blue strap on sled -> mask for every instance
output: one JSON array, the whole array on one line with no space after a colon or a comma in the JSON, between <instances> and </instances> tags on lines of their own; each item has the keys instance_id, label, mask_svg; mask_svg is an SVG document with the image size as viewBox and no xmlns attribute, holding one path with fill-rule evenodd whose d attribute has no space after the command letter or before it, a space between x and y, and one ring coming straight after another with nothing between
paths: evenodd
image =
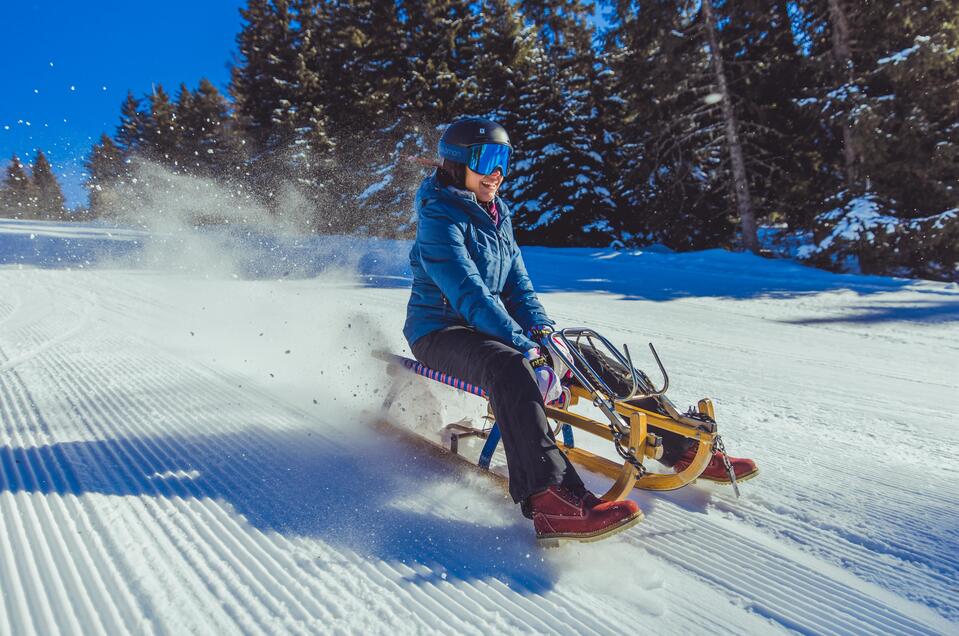
<instances>
[{"instance_id":1,"label":"blue strap on sled","mask_svg":"<svg viewBox=\"0 0 959 636\"><path fill-rule=\"evenodd\" d=\"M490 431L479 458L478 463L479 467L489 470L492 457L498 445L501 438L500 430L498 424L494 423ZM574 448L574 440L572 428L569 424L563 424L561 431L564 446L568 448Z\"/></svg>"},{"instance_id":2,"label":"blue strap on sled","mask_svg":"<svg viewBox=\"0 0 959 636\"><path fill-rule=\"evenodd\" d=\"M574 442L573 431L570 424L563 424L561 428L561 432L564 446L568 448L574 448Z\"/></svg>"},{"instance_id":3,"label":"blue strap on sled","mask_svg":"<svg viewBox=\"0 0 959 636\"><path fill-rule=\"evenodd\" d=\"M483 448L478 461L478 465L482 468L488 470L491 462L492 457L499 443L501 436L500 430L498 424L494 423L491 429Z\"/></svg>"}]
</instances>

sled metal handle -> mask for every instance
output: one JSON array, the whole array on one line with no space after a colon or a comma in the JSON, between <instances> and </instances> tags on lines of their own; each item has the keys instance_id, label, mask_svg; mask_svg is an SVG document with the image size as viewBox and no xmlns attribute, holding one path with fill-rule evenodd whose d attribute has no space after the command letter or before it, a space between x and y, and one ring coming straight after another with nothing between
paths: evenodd
<instances>
[{"instance_id":1,"label":"sled metal handle","mask_svg":"<svg viewBox=\"0 0 959 636\"><path fill-rule=\"evenodd\" d=\"M594 381L599 384L599 389L607 396L617 401L625 401L636 398L641 399L663 395L667 391L669 384L668 375L653 345L649 343L650 349L664 379L664 386L658 390L652 385L648 391L640 392L640 377L634 365L627 344L623 345L625 356L607 339L592 329L584 328L566 328L552 334L547 339L547 347L552 355L558 356L569 368L586 389L595 394L597 390ZM631 389L627 395L622 395L616 392L609 386L589 363L576 346L569 339L581 337L596 338L613 355L620 364L630 370L631 378ZM573 364L559 348L552 341L552 336L560 339L578 364ZM588 377L581 369L587 369L592 378Z\"/></svg>"}]
</instances>

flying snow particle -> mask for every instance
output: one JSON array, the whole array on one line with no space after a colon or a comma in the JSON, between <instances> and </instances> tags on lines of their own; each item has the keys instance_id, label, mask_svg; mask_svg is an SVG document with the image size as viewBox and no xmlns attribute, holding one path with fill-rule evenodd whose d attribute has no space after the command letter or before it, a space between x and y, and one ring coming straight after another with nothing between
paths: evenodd
<instances>
[{"instance_id":1,"label":"flying snow particle","mask_svg":"<svg viewBox=\"0 0 959 636\"><path fill-rule=\"evenodd\" d=\"M34 94L39 94L39 90L37 89L35 89L33 90Z\"/></svg>"},{"instance_id":2,"label":"flying snow particle","mask_svg":"<svg viewBox=\"0 0 959 636\"><path fill-rule=\"evenodd\" d=\"M71 91L75 91L76 89L77 88L73 85L71 85L70 88Z\"/></svg>"},{"instance_id":3,"label":"flying snow particle","mask_svg":"<svg viewBox=\"0 0 959 636\"><path fill-rule=\"evenodd\" d=\"M704 103L710 105L718 103L722 100L721 94L717 93L710 93L703 98Z\"/></svg>"},{"instance_id":4,"label":"flying snow particle","mask_svg":"<svg viewBox=\"0 0 959 636\"><path fill-rule=\"evenodd\" d=\"M4 128L4 130L10 130L10 126L9 125L5 125Z\"/></svg>"},{"instance_id":5,"label":"flying snow particle","mask_svg":"<svg viewBox=\"0 0 959 636\"><path fill-rule=\"evenodd\" d=\"M53 67L54 66L54 62L50 61L49 64L50 67Z\"/></svg>"},{"instance_id":6,"label":"flying snow particle","mask_svg":"<svg viewBox=\"0 0 959 636\"><path fill-rule=\"evenodd\" d=\"M106 91L107 89L106 85L102 85L101 88L102 91Z\"/></svg>"}]
</instances>

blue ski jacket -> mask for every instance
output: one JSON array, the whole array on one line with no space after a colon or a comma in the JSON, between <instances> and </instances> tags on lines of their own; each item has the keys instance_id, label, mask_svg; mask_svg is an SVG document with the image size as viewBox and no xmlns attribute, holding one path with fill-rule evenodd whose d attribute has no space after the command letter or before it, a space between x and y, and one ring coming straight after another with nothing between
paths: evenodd
<instances>
[{"instance_id":1,"label":"blue ski jacket","mask_svg":"<svg viewBox=\"0 0 959 636\"><path fill-rule=\"evenodd\" d=\"M408 305L404 334L410 345L423 336L447 326L469 325L522 351L539 346L523 333L534 325L553 325L535 293L513 233L509 210L501 199L495 198L500 220L498 228L472 192L444 187L434 175L424 180L416 194L417 226L416 239L409 255L413 275L412 292Z\"/></svg>"}]
</instances>

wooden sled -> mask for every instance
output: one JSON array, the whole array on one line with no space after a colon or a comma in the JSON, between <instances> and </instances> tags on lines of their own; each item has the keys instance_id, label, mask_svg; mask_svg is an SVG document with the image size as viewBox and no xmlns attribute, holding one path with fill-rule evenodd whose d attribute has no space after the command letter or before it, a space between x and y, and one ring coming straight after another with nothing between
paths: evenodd
<instances>
[{"instance_id":1,"label":"wooden sled","mask_svg":"<svg viewBox=\"0 0 959 636\"><path fill-rule=\"evenodd\" d=\"M713 404L707 397L699 401L696 409L681 413L664 395L668 385L668 378L653 345L649 345L664 378L663 389L656 390L647 376L633 366L628 349L624 346L625 355L592 329L562 329L552 334L546 345L555 360L561 360L572 370L572 377L564 381L564 394L562 399L545 407L548 418L558 424L556 431L557 442L571 460L589 470L609 477L614 482L602 498L609 501L624 499L633 488L658 491L676 490L692 482L706 469L714 450L723 450L716 424ZM488 406L490 426L480 429L458 423L446 426L450 441L448 449L408 431L400 431L407 437L412 437L434 451L440 449L463 459L458 452L459 440L473 436L485 440L478 463L466 462L475 468L487 472L500 438L494 415ZM699 442L695 458L683 471L664 474L649 471L643 463L646 458L661 459L663 452L662 438L650 430L650 426ZM414 373L481 397L487 397L484 389L424 366L415 360L379 351L375 356L388 363L391 375ZM623 461L617 462L577 447L574 442L573 428L610 441ZM604 422L579 412L585 404L598 408L608 421ZM611 365L620 371L629 370L627 378L620 377L617 388L611 387L609 369ZM388 409L397 396L395 387L384 401L384 410ZM730 466L726 467L738 497L738 489Z\"/></svg>"}]
</instances>

